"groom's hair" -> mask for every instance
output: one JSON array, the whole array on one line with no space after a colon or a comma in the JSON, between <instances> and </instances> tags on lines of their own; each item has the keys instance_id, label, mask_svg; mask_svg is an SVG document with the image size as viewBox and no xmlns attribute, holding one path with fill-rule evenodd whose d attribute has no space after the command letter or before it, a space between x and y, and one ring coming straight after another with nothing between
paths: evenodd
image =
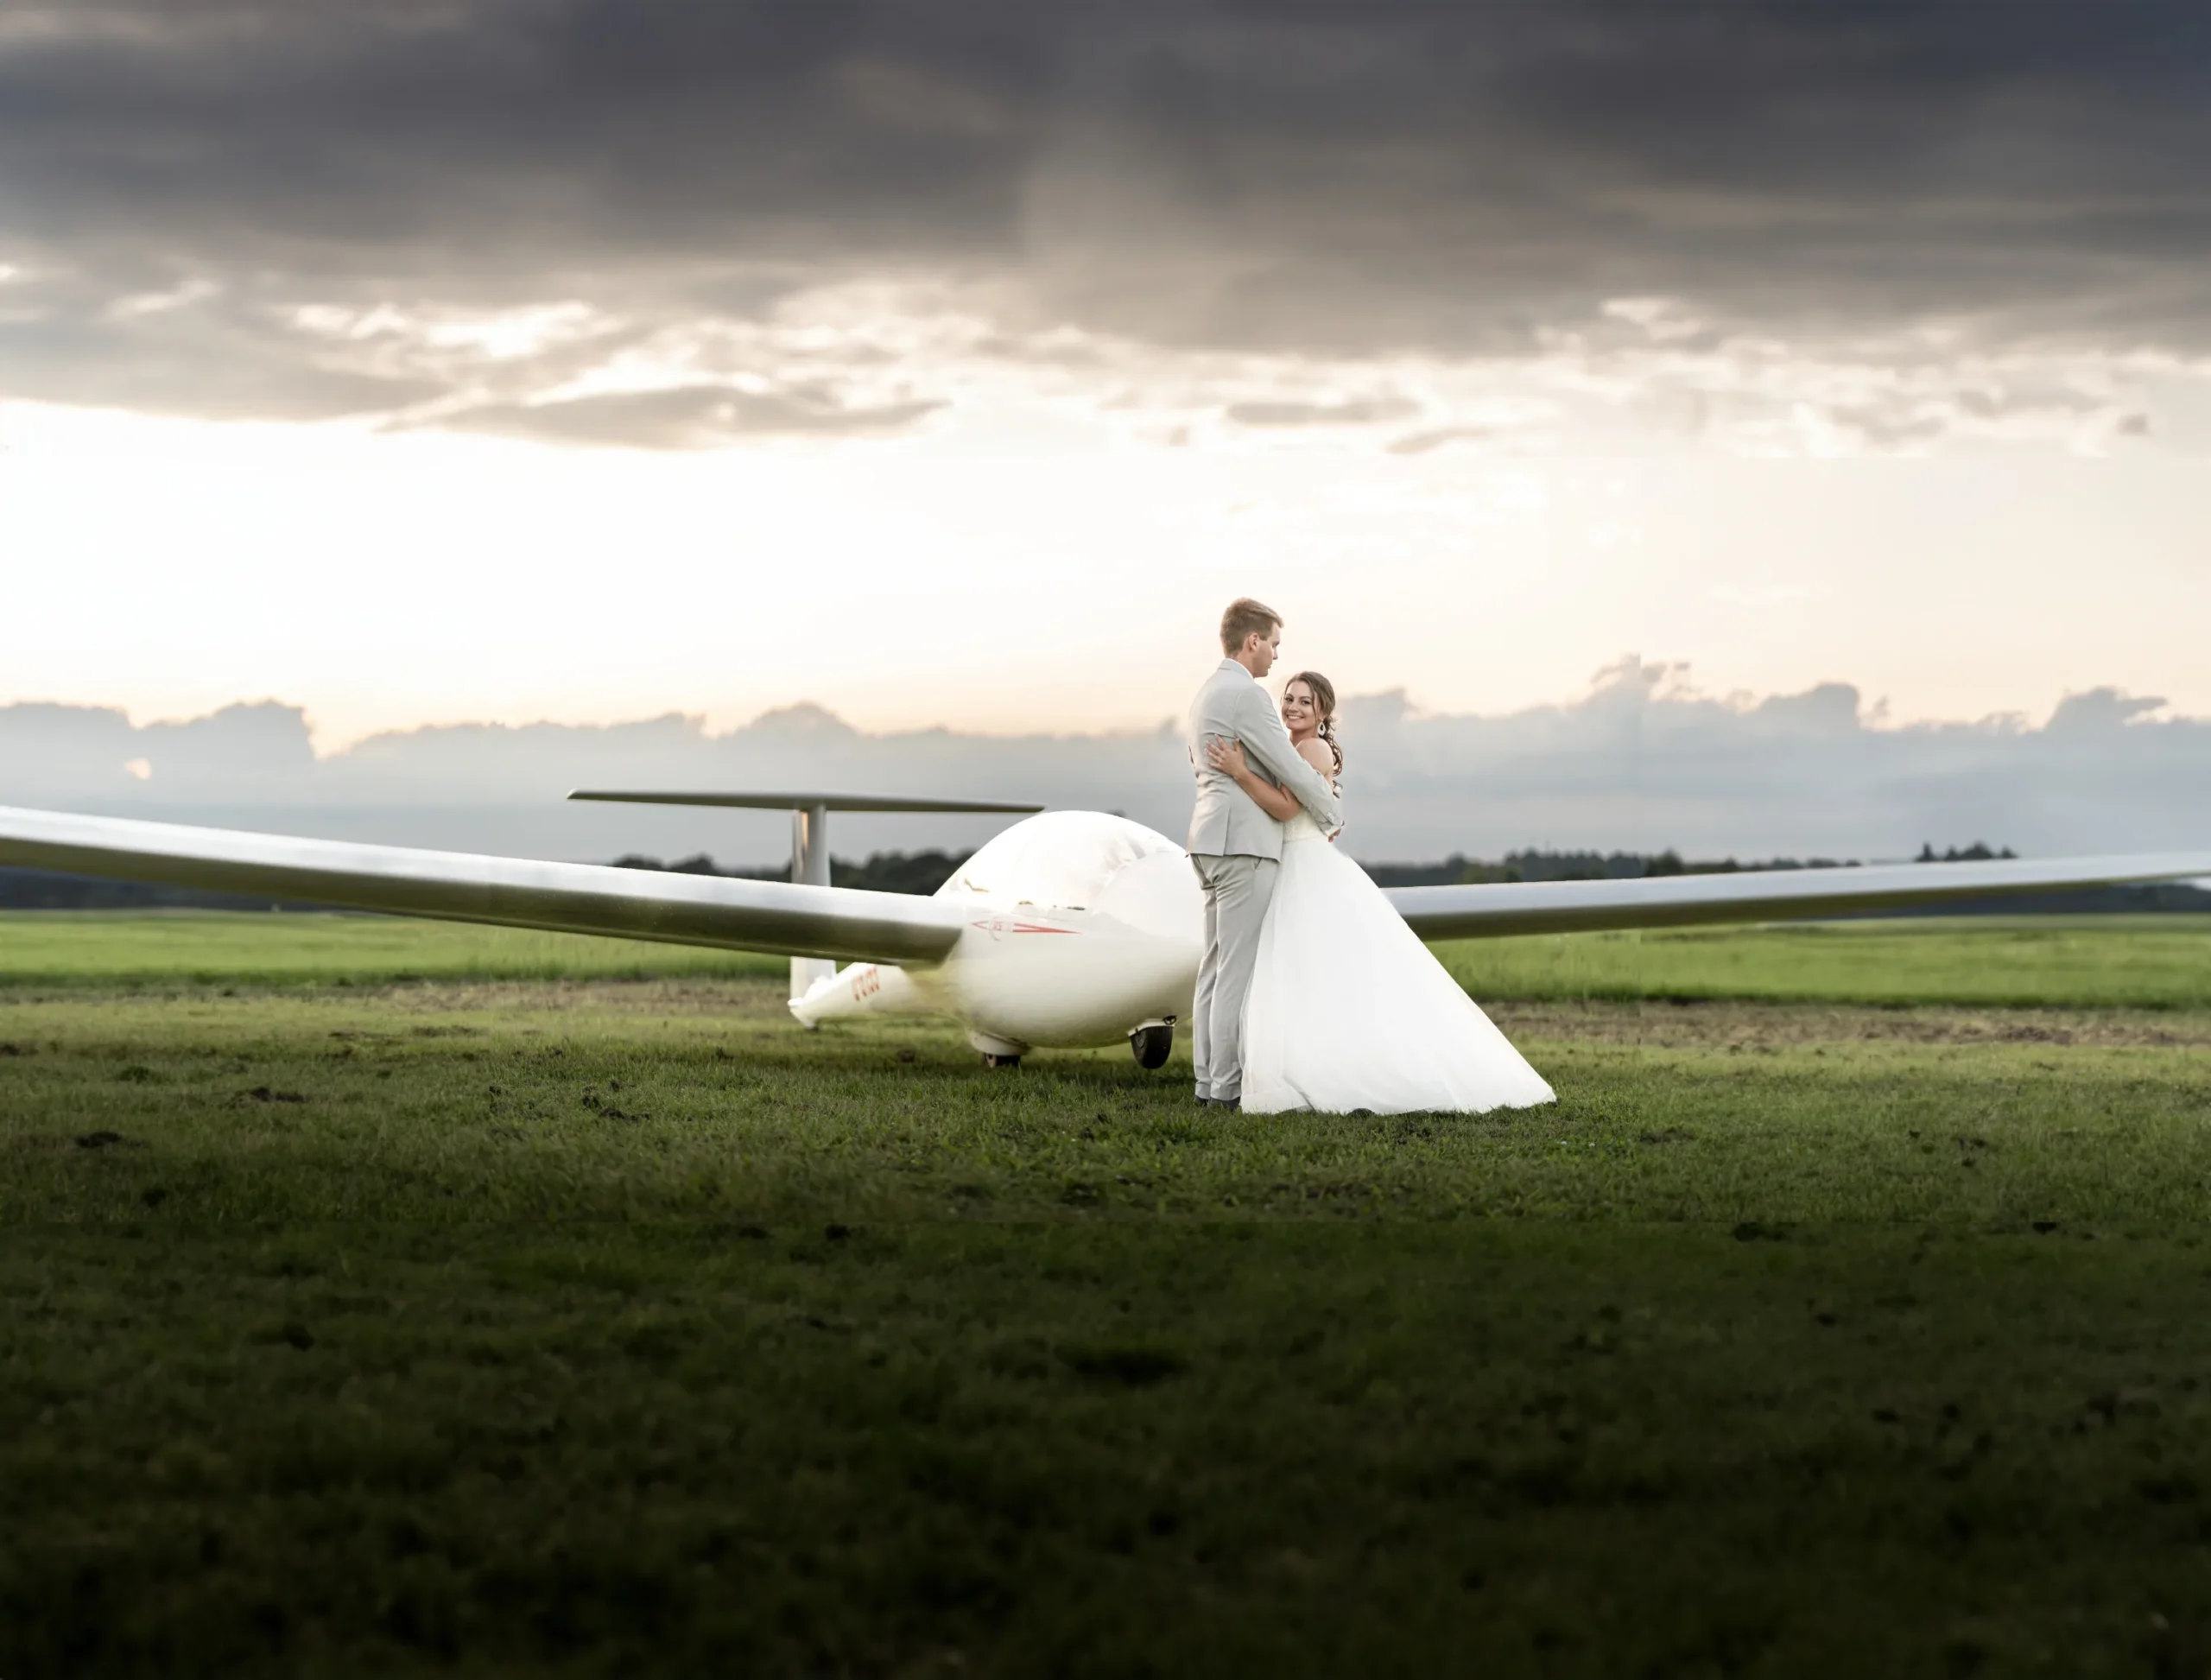
<instances>
[{"instance_id":1,"label":"groom's hair","mask_svg":"<svg viewBox=\"0 0 2211 1680\"><path fill-rule=\"evenodd\" d=\"M1269 607L1251 598L1239 598L1229 605L1221 619L1220 635L1224 653L1232 656L1239 651L1249 636L1255 633L1264 637L1283 622L1280 615Z\"/></svg>"}]
</instances>

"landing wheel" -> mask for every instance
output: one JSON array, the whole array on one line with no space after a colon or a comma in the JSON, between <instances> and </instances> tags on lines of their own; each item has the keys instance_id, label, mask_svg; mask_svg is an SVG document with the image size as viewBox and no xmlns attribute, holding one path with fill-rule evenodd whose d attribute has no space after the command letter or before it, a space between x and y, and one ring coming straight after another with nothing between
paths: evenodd
<instances>
[{"instance_id":1,"label":"landing wheel","mask_svg":"<svg viewBox=\"0 0 2211 1680\"><path fill-rule=\"evenodd\" d=\"M1019 1054L1004 1054L984 1052L982 1057L985 1067L994 1068L1017 1068L1020 1064L1022 1058Z\"/></svg>"},{"instance_id":2,"label":"landing wheel","mask_svg":"<svg viewBox=\"0 0 2211 1680\"><path fill-rule=\"evenodd\" d=\"M1171 1053L1174 1030L1172 1022L1140 1027L1129 1036L1133 1055L1139 1066L1147 1070L1155 1070L1164 1065Z\"/></svg>"}]
</instances>

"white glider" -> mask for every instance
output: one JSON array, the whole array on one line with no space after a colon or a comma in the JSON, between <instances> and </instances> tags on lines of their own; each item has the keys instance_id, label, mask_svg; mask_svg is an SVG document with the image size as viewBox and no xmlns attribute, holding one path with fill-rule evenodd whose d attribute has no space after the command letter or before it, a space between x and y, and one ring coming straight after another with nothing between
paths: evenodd
<instances>
[{"instance_id":1,"label":"white glider","mask_svg":"<svg viewBox=\"0 0 2211 1680\"><path fill-rule=\"evenodd\" d=\"M1034 806L826 794L591 794L573 797L793 808L795 881L759 882L286 837L0 807L0 864L255 894L353 909L786 954L794 958L792 1012L805 1025L859 1012L921 1011L952 1016L991 1062L1010 1064L1029 1048L1097 1046L1126 1039L1146 1068L1165 1062L1175 1023L1188 1013L1200 957L1201 895L1181 846L1121 816L1080 811L1045 812L1014 824L969 858L934 896L925 897L827 885L826 814L830 808L1035 811ZM1613 880L1400 888L1387 896L1424 940L1797 918L2079 888L2211 876L2211 851L2085 859L1914 865Z\"/></svg>"}]
</instances>

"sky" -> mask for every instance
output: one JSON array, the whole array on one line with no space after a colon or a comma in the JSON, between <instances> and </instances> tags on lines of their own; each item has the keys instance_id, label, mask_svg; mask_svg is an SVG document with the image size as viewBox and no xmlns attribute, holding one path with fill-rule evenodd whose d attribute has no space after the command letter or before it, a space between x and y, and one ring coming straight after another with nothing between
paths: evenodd
<instances>
[{"instance_id":1,"label":"sky","mask_svg":"<svg viewBox=\"0 0 2211 1680\"><path fill-rule=\"evenodd\" d=\"M803 702L882 739L1156 733L1210 665L1221 605L1251 593L1285 613L1287 658L1441 725L1604 706L1625 661L1734 713L1845 684L1866 733L1942 724L2039 732L2070 697L2111 691L2129 728L2211 714L2211 12L2177 3L1400 3L916 6L649 0L31 0L0 16L0 701L117 709L136 726L267 700L295 710L320 754L434 724L609 725L682 713L711 739Z\"/></svg>"}]
</instances>

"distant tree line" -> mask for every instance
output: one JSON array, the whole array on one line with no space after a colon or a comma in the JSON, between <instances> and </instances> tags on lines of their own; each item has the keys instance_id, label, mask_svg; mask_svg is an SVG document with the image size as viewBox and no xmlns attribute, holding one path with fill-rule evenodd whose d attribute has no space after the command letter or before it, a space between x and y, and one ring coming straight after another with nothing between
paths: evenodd
<instances>
[{"instance_id":1,"label":"distant tree line","mask_svg":"<svg viewBox=\"0 0 2211 1680\"><path fill-rule=\"evenodd\" d=\"M1411 865L1372 864L1362 865L1378 884L1385 886L1620 879L1675 876L1859 866L1857 859L1776 858L1764 860L1685 859L1670 848L1655 854L1620 852L1526 850L1512 852L1495 863L1455 853L1441 863Z\"/></svg>"},{"instance_id":2,"label":"distant tree line","mask_svg":"<svg viewBox=\"0 0 2211 1680\"><path fill-rule=\"evenodd\" d=\"M1456 853L1437 864L1372 864L1362 865L1378 884L1385 886L1616 879L1861 866L1859 859L1774 858L1762 860L1686 859L1672 848L1652 854L1623 852L1526 850L1508 853L1501 861L1490 862ZM1997 850L1978 840L1965 847L1950 846L1939 854L1925 841L1915 862L1967 862L2015 859L2017 855L2008 846Z\"/></svg>"},{"instance_id":3,"label":"distant tree line","mask_svg":"<svg viewBox=\"0 0 2211 1680\"><path fill-rule=\"evenodd\" d=\"M186 909L260 911L307 910L315 906L272 899L267 895L247 895L124 881L41 870L0 867L0 910L39 910Z\"/></svg>"},{"instance_id":4,"label":"distant tree line","mask_svg":"<svg viewBox=\"0 0 2211 1680\"><path fill-rule=\"evenodd\" d=\"M835 886L927 896L937 891L972 853L947 853L939 849L915 853L885 852L872 853L863 862L831 857L831 884ZM668 863L638 854L627 854L615 860L617 867L719 876L727 878L789 881L789 867L722 868L709 855L702 853Z\"/></svg>"},{"instance_id":5,"label":"distant tree line","mask_svg":"<svg viewBox=\"0 0 2211 1680\"><path fill-rule=\"evenodd\" d=\"M1656 854L1519 850L1494 863L1456 854L1435 864L1370 864L1363 865L1377 884L1386 887L1444 884L1608 879L1862 866L1857 859L1776 858L1764 860L1685 859L1671 848ZM1923 908L1864 912L1867 916L1907 916L1974 915L2211 912L2211 892L2188 883L2156 883L2134 885L2082 888ZM2014 859L2018 855L2009 846L1993 848L1978 840L1966 846L1949 846L1940 853L1924 841L1916 863L1980 862Z\"/></svg>"}]
</instances>

